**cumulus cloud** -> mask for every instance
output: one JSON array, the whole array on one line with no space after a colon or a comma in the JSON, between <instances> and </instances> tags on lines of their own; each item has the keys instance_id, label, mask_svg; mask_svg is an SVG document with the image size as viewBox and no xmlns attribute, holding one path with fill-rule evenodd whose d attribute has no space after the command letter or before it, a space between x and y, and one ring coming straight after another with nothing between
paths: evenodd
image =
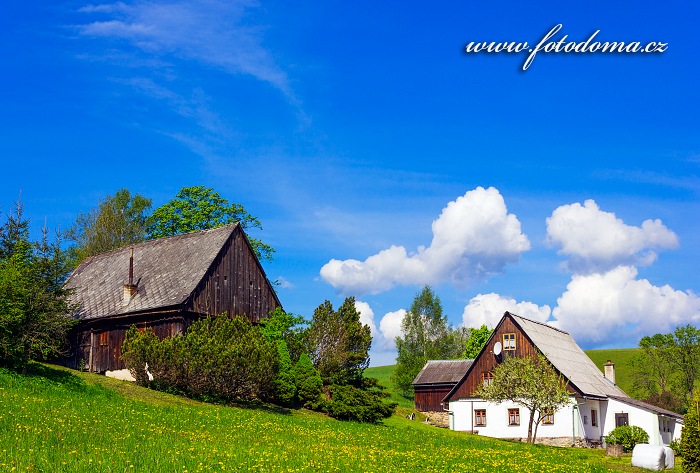
<instances>
[{"instance_id":1,"label":"cumulus cloud","mask_svg":"<svg viewBox=\"0 0 700 473\"><path fill-rule=\"evenodd\" d=\"M374 319L374 313L369 304L368 303L356 300L355 303L355 308L360 315L360 321L361 323L369 326L371 330L371 334L373 339L377 338L378 333Z\"/></svg>"},{"instance_id":2,"label":"cumulus cloud","mask_svg":"<svg viewBox=\"0 0 700 473\"><path fill-rule=\"evenodd\" d=\"M392 246L362 261L352 259L344 260L333 259L321 268L321 277L341 294L376 294L387 291L397 285L413 285L438 284L448 281L460 287L474 281L483 280L504 270L506 264L517 262L521 253L530 249L530 244L516 216L508 213L504 200L497 189L479 187L449 203L432 225L433 238L430 247L419 247L416 252L409 254L403 246Z\"/></svg>"},{"instance_id":3,"label":"cumulus cloud","mask_svg":"<svg viewBox=\"0 0 700 473\"><path fill-rule=\"evenodd\" d=\"M462 325L466 327L478 327L485 325L490 328L494 328L506 311L519 315L523 317L542 322L546 322L551 313L551 308L547 305L539 306L531 302L518 302L514 299L493 293L487 294L480 294L471 299L468 304L464 309L462 319L463 321Z\"/></svg>"},{"instance_id":4,"label":"cumulus cloud","mask_svg":"<svg viewBox=\"0 0 700 473\"><path fill-rule=\"evenodd\" d=\"M668 284L660 287L652 285L647 279L637 279L637 269L631 266L621 266L602 274L574 275L565 292L558 300L558 306L552 311L556 322L552 324L568 332L579 342L601 345L630 346L635 345L641 336L672 331L676 326L700 322L700 297L689 291L685 292L673 289Z\"/></svg>"},{"instance_id":5,"label":"cumulus cloud","mask_svg":"<svg viewBox=\"0 0 700 473\"><path fill-rule=\"evenodd\" d=\"M382 348L387 349L392 349L396 347L395 342L395 338L403 335L402 328L402 323L407 310L400 309L399 310L387 313L381 320L379 329L383 339L381 343Z\"/></svg>"},{"instance_id":6,"label":"cumulus cloud","mask_svg":"<svg viewBox=\"0 0 700 473\"><path fill-rule=\"evenodd\" d=\"M586 200L583 206L578 203L562 206L556 209L547 220L547 242L553 246L561 246L559 253L569 257L566 266L575 273L603 272L620 265L649 265L657 259L656 250L674 248L678 247L678 237L659 220L645 220L640 227L627 225L613 213L602 211L593 200Z\"/></svg>"}]
</instances>

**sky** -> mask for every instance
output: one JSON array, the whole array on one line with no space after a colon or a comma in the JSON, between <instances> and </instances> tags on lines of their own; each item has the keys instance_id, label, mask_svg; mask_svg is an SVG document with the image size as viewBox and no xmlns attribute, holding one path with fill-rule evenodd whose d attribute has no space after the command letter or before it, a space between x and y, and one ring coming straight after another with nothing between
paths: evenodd
<instances>
[{"instance_id":1,"label":"sky","mask_svg":"<svg viewBox=\"0 0 700 473\"><path fill-rule=\"evenodd\" d=\"M263 265L269 278L280 282L278 293L285 310L308 317L326 299L338 306L350 295L373 333L371 365L393 364L402 316L424 284L433 287L452 326L496 325L505 310L567 330L584 349L636 346L641 336L669 332L681 324L700 325L700 202L700 37L696 25L700 7L694 2L540 2L536 5L520 2L381 2L129 1L109 2L8 0L0 17L0 154L2 161L0 211L7 214L20 194L35 233L42 226L66 228L105 197L123 188L153 199L154 208L172 199L183 186L207 185L259 218L264 228L250 233L276 248L275 260ZM624 42L628 52L575 52L595 43ZM482 43L509 43L512 52L465 52Z\"/></svg>"}]
</instances>

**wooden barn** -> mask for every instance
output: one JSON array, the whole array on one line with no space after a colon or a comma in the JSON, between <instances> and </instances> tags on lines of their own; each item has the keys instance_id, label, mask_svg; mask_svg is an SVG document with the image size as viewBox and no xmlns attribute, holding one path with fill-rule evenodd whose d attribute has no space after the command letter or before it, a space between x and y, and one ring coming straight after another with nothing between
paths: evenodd
<instances>
[{"instance_id":1,"label":"wooden barn","mask_svg":"<svg viewBox=\"0 0 700 473\"><path fill-rule=\"evenodd\" d=\"M191 323L202 317L224 314L231 316L243 315L255 323L281 305L277 296L240 225L234 224L218 228L144 242L87 258L77 267L66 282L66 286L73 290L72 300L78 307L75 317L80 321L71 338L71 353L65 361L68 366L104 374L127 377L121 357L121 348L126 332L132 324L142 329L150 326L160 339L184 332Z\"/></svg>"},{"instance_id":2,"label":"wooden barn","mask_svg":"<svg viewBox=\"0 0 700 473\"><path fill-rule=\"evenodd\" d=\"M473 361L468 359L463 359L459 360L429 360L413 381L412 385L414 389L414 406L416 410L423 412L435 412L442 411L442 402L445 397L455 386L467 372Z\"/></svg>"}]
</instances>

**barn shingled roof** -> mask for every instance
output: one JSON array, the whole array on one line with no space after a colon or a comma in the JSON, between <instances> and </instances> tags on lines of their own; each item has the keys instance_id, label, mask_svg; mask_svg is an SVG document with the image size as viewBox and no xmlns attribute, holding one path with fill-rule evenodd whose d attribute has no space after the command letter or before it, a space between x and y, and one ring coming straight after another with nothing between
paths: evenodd
<instances>
[{"instance_id":1,"label":"barn shingled roof","mask_svg":"<svg viewBox=\"0 0 700 473\"><path fill-rule=\"evenodd\" d=\"M67 280L66 287L74 290L70 298L79 305L76 319L92 319L145 311L182 304L191 295L238 224L232 224L212 229L148 241L85 258ZM134 251L134 280L139 290L127 306L123 306L123 286L128 283L130 251L132 247Z\"/></svg>"},{"instance_id":2,"label":"barn shingled roof","mask_svg":"<svg viewBox=\"0 0 700 473\"><path fill-rule=\"evenodd\" d=\"M568 333L543 323L538 322L510 313L513 319L534 344L558 371L563 375L582 393L589 396L628 398L627 394L609 380L604 377L602 372L591 360Z\"/></svg>"},{"instance_id":3,"label":"barn shingled roof","mask_svg":"<svg viewBox=\"0 0 700 473\"><path fill-rule=\"evenodd\" d=\"M474 360L470 359L463 359L459 360L429 360L413 381L411 385L455 384L465 375Z\"/></svg>"}]
</instances>

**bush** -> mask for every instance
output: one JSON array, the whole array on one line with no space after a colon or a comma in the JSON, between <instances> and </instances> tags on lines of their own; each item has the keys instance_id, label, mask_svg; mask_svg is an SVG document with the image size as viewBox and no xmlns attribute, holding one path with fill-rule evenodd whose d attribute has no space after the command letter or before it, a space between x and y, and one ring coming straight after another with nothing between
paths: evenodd
<instances>
[{"instance_id":1,"label":"bush","mask_svg":"<svg viewBox=\"0 0 700 473\"><path fill-rule=\"evenodd\" d=\"M323 403L322 393L323 383L319 373L314 367L308 354L303 353L300 357L294 369L294 376L297 393L297 397L301 406L306 408L315 410L320 408Z\"/></svg>"},{"instance_id":2,"label":"bush","mask_svg":"<svg viewBox=\"0 0 700 473\"><path fill-rule=\"evenodd\" d=\"M127 367L138 381L163 391L181 393L197 399L225 402L239 400L247 401L256 399L267 400L273 398L279 358L277 344L266 339L257 327L253 326L245 317L230 318L224 316L199 320L191 325L185 335L166 338L160 341L150 330L139 333L132 327L122 349L122 357ZM146 363L153 379L150 383L144 377Z\"/></svg>"},{"instance_id":3,"label":"bush","mask_svg":"<svg viewBox=\"0 0 700 473\"><path fill-rule=\"evenodd\" d=\"M293 404L296 396L296 388L294 376L294 372L289 352L286 342L281 339L276 341L279 359L278 370L275 379L275 387L274 400L282 406L289 406Z\"/></svg>"},{"instance_id":4,"label":"bush","mask_svg":"<svg viewBox=\"0 0 700 473\"><path fill-rule=\"evenodd\" d=\"M605 437L606 444L622 444L624 452L631 452L636 444L641 443L648 443L649 439L648 433L640 427L636 426L619 426L612 430L609 435Z\"/></svg>"},{"instance_id":5,"label":"bush","mask_svg":"<svg viewBox=\"0 0 700 473\"><path fill-rule=\"evenodd\" d=\"M690 402L688 411L684 418L684 425L681 438L681 455L683 459L682 466L683 473L700 473L700 467L700 391L696 391L694 397Z\"/></svg>"},{"instance_id":6,"label":"bush","mask_svg":"<svg viewBox=\"0 0 700 473\"><path fill-rule=\"evenodd\" d=\"M682 456L681 451L681 444L680 440L676 439L674 439L670 442L669 447L673 450L676 457L680 457Z\"/></svg>"},{"instance_id":7,"label":"bush","mask_svg":"<svg viewBox=\"0 0 700 473\"><path fill-rule=\"evenodd\" d=\"M330 387L331 400L326 403L326 408L328 413L331 417L343 420L349 420L366 423L376 423L384 419L392 416L397 405L396 403L385 403L384 400L388 395L380 391L358 388L351 385L334 385Z\"/></svg>"}]
</instances>

